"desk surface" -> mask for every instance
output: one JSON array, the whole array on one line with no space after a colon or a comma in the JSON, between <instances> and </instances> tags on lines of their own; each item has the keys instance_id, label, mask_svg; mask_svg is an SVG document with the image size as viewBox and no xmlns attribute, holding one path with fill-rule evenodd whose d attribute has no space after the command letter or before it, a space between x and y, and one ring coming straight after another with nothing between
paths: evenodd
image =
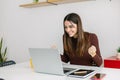
<instances>
[{"instance_id":1,"label":"desk surface","mask_svg":"<svg viewBox=\"0 0 120 80\"><path fill-rule=\"evenodd\" d=\"M4 78L6 80L89 80L90 77L94 75L94 74L91 75L86 78L82 79L80 78L76 78L64 76L51 75L38 73L34 72L34 70L30 68L29 62L23 62L25 63L21 63L14 65L7 66L3 67L0 67L0 78ZM74 65L70 65L69 66L69 67L79 68L88 69L92 69L96 70L95 73L97 72L101 73L105 73L106 75L104 78L104 80L120 80L120 69L105 68L97 67L80 66ZM64 65L67 67L68 65Z\"/></svg>"}]
</instances>

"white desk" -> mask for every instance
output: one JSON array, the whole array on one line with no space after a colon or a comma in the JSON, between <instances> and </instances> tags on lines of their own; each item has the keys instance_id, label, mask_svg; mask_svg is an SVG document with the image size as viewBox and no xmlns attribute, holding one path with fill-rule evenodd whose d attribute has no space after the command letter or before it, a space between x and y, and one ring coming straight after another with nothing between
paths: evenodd
<instances>
[{"instance_id":1,"label":"white desk","mask_svg":"<svg viewBox=\"0 0 120 80\"><path fill-rule=\"evenodd\" d=\"M84 79L78 78L69 77L63 76L52 75L37 73L33 71L34 70L30 68L30 66L29 62L23 62L25 63L21 63L14 65L7 66L3 67L0 67L0 78L4 78L6 80L89 80L89 78L93 75L91 75ZM70 65L69 67L73 67L78 68L78 67L92 69L96 70L96 72L105 73L106 73L106 77L105 75L104 80L120 80L120 69L104 68L95 67L81 66Z\"/></svg>"}]
</instances>

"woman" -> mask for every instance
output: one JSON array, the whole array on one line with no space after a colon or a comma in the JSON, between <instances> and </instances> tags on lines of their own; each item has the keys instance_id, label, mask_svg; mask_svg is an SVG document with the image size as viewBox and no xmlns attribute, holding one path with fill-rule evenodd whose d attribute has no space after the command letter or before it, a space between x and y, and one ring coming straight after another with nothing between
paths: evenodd
<instances>
[{"instance_id":1,"label":"woman","mask_svg":"<svg viewBox=\"0 0 120 80\"><path fill-rule=\"evenodd\" d=\"M67 15L64 19L64 31L63 40L64 52L62 56L61 54L62 61L67 63L70 62L70 64L80 65L93 66L100 66L102 63L102 58L100 53L98 40L96 35L92 33L86 32L85 33L82 27L82 23L79 15L75 13L71 13Z\"/></svg>"}]
</instances>

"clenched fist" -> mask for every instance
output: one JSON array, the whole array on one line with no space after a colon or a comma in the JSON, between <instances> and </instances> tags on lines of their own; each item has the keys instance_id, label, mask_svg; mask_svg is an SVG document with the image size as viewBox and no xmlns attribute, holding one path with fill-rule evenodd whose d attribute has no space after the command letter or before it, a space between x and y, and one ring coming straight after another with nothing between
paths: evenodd
<instances>
[{"instance_id":1,"label":"clenched fist","mask_svg":"<svg viewBox=\"0 0 120 80\"><path fill-rule=\"evenodd\" d=\"M96 54L96 47L92 45L88 50L88 52L93 58Z\"/></svg>"}]
</instances>

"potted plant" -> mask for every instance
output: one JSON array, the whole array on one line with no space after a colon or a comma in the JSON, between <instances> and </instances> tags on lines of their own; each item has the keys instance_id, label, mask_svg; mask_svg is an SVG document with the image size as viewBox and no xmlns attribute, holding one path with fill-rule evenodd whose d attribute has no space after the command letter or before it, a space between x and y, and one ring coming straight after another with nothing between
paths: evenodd
<instances>
[{"instance_id":1,"label":"potted plant","mask_svg":"<svg viewBox=\"0 0 120 80\"><path fill-rule=\"evenodd\" d=\"M33 3L38 3L40 1L38 0L33 0Z\"/></svg>"},{"instance_id":2,"label":"potted plant","mask_svg":"<svg viewBox=\"0 0 120 80\"><path fill-rule=\"evenodd\" d=\"M7 48L6 46L4 50L3 43L3 38L1 38L0 43L0 67L6 66L14 64L16 64L16 62L12 60L8 60L7 62L7 55L6 57L7 52Z\"/></svg>"},{"instance_id":3,"label":"potted plant","mask_svg":"<svg viewBox=\"0 0 120 80\"><path fill-rule=\"evenodd\" d=\"M120 46L117 50L118 53L120 53Z\"/></svg>"},{"instance_id":4,"label":"potted plant","mask_svg":"<svg viewBox=\"0 0 120 80\"><path fill-rule=\"evenodd\" d=\"M117 58L120 59L120 46L117 50Z\"/></svg>"},{"instance_id":5,"label":"potted plant","mask_svg":"<svg viewBox=\"0 0 120 80\"><path fill-rule=\"evenodd\" d=\"M1 38L0 43L0 63L6 62L7 58L6 55L7 51L7 47L6 46L4 50L3 47L3 38Z\"/></svg>"}]
</instances>

